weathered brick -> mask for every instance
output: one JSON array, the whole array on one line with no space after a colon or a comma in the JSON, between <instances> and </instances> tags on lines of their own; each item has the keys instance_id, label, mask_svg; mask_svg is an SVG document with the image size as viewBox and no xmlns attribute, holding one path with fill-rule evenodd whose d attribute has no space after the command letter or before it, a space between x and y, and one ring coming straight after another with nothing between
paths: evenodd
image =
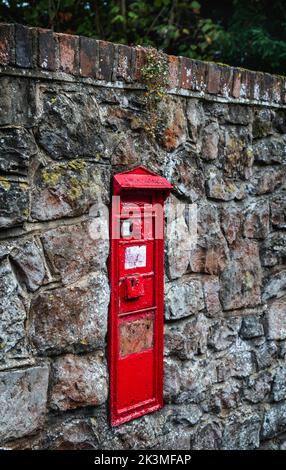
<instances>
[{"instance_id":1,"label":"weathered brick","mask_svg":"<svg viewBox=\"0 0 286 470\"><path fill-rule=\"evenodd\" d=\"M180 86L185 89L191 89L193 88L194 68L194 61L188 58L182 56L181 61L181 82Z\"/></svg>"},{"instance_id":2,"label":"weathered brick","mask_svg":"<svg viewBox=\"0 0 286 470\"><path fill-rule=\"evenodd\" d=\"M205 91L207 85L206 82L206 77L207 73L208 65L206 62L200 61L196 60L198 61L194 61L193 71L194 73L194 89L197 91L201 92Z\"/></svg>"},{"instance_id":3,"label":"weathered brick","mask_svg":"<svg viewBox=\"0 0 286 470\"><path fill-rule=\"evenodd\" d=\"M109 42L105 41L98 41L99 53L99 64L96 75L99 80L111 81L112 80L114 60L115 54L115 49L113 44Z\"/></svg>"},{"instance_id":4,"label":"weathered brick","mask_svg":"<svg viewBox=\"0 0 286 470\"><path fill-rule=\"evenodd\" d=\"M273 76L267 73L266 72L263 76L263 91L262 100L267 102L272 100L273 92Z\"/></svg>"},{"instance_id":5,"label":"weathered brick","mask_svg":"<svg viewBox=\"0 0 286 470\"><path fill-rule=\"evenodd\" d=\"M59 43L59 48L60 70L61 70L67 73L75 74L78 73L78 53L79 37L66 34L57 34L58 39Z\"/></svg>"},{"instance_id":6,"label":"weathered brick","mask_svg":"<svg viewBox=\"0 0 286 470\"><path fill-rule=\"evenodd\" d=\"M34 66L36 53L37 32L36 28L29 28L22 25L16 25L15 30L16 52L16 65L20 67L26 68L30 68Z\"/></svg>"},{"instance_id":7,"label":"weathered brick","mask_svg":"<svg viewBox=\"0 0 286 470\"><path fill-rule=\"evenodd\" d=\"M1 24L0 27L0 64L3 65L14 64L15 54L14 47L15 49L14 40L14 25L6 24Z\"/></svg>"},{"instance_id":8,"label":"weathered brick","mask_svg":"<svg viewBox=\"0 0 286 470\"><path fill-rule=\"evenodd\" d=\"M132 72L134 57L134 49L130 47L123 45L118 45L117 48L117 66L115 72L115 79L123 80L128 83L132 81Z\"/></svg>"},{"instance_id":9,"label":"weathered brick","mask_svg":"<svg viewBox=\"0 0 286 470\"><path fill-rule=\"evenodd\" d=\"M233 69L230 67L221 67L220 86L220 94L225 97L229 97L230 96L232 91L233 77Z\"/></svg>"},{"instance_id":10,"label":"weathered brick","mask_svg":"<svg viewBox=\"0 0 286 470\"><path fill-rule=\"evenodd\" d=\"M179 58L175 56L169 55L168 57L169 77L169 81L168 83L170 88L175 88L179 87L180 79L180 62Z\"/></svg>"},{"instance_id":11,"label":"weathered brick","mask_svg":"<svg viewBox=\"0 0 286 470\"><path fill-rule=\"evenodd\" d=\"M234 98L238 98L240 97L241 79L241 71L237 69L234 69L233 72L233 80L232 95Z\"/></svg>"},{"instance_id":12,"label":"weathered brick","mask_svg":"<svg viewBox=\"0 0 286 470\"><path fill-rule=\"evenodd\" d=\"M96 70L98 66L98 50L97 46L98 42L94 39L85 37L80 37L80 75L87 77L95 77L96 73Z\"/></svg>"},{"instance_id":13,"label":"weathered brick","mask_svg":"<svg viewBox=\"0 0 286 470\"><path fill-rule=\"evenodd\" d=\"M208 93L213 94L218 94L220 90L220 86L221 70L219 66L213 63L209 63L208 65L207 72L207 89Z\"/></svg>"},{"instance_id":14,"label":"weathered brick","mask_svg":"<svg viewBox=\"0 0 286 470\"><path fill-rule=\"evenodd\" d=\"M38 60L38 64L41 68L52 71L56 70L56 45L57 45L54 34L51 30L38 29L38 45L39 51Z\"/></svg>"},{"instance_id":15,"label":"weathered brick","mask_svg":"<svg viewBox=\"0 0 286 470\"><path fill-rule=\"evenodd\" d=\"M135 57L134 76L134 80L139 82L142 77L141 73L142 69L146 63L147 59L147 53L145 48L139 46L135 48Z\"/></svg>"}]
</instances>

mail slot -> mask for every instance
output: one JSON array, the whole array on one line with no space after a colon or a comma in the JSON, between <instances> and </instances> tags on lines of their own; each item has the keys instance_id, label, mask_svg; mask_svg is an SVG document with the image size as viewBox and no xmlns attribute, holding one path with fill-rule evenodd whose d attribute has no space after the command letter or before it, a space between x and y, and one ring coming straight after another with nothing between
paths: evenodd
<instances>
[{"instance_id":1,"label":"mail slot","mask_svg":"<svg viewBox=\"0 0 286 470\"><path fill-rule=\"evenodd\" d=\"M110 234L111 244L109 265L111 288L111 298L109 315L108 354L110 377L110 408L111 424L115 426L156 410L163 406L163 356L164 260L164 202L173 186L164 178L142 167L138 168L115 175L113 181L113 194L110 221Z\"/></svg>"}]
</instances>

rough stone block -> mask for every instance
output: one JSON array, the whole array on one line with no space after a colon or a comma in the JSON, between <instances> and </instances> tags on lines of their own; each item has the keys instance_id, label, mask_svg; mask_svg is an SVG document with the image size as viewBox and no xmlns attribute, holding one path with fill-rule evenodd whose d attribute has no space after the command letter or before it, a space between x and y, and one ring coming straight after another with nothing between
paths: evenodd
<instances>
[{"instance_id":1,"label":"rough stone block","mask_svg":"<svg viewBox=\"0 0 286 470\"><path fill-rule=\"evenodd\" d=\"M271 199L270 204L271 222L273 226L274 227L280 229L285 229L286 227L286 202L285 197L282 193L282 195L276 196Z\"/></svg>"},{"instance_id":2,"label":"rough stone block","mask_svg":"<svg viewBox=\"0 0 286 470\"><path fill-rule=\"evenodd\" d=\"M286 431L286 406L285 402L280 404L277 404L268 408L265 413L261 433L262 439L268 439L282 433Z\"/></svg>"},{"instance_id":3,"label":"rough stone block","mask_svg":"<svg viewBox=\"0 0 286 470\"><path fill-rule=\"evenodd\" d=\"M203 314L198 314L195 318L187 319L178 323L175 322L166 324L165 329L165 350L166 354L180 359L181 360L190 360L195 356L199 356L206 353L207 349L207 340L209 332L209 327L207 319L205 318Z\"/></svg>"},{"instance_id":4,"label":"rough stone block","mask_svg":"<svg viewBox=\"0 0 286 470\"><path fill-rule=\"evenodd\" d=\"M250 203L244 210L245 214L244 226L243 231L245 237L249 238L262 239L266 238L269 233L269 205L268 201L264 200L259 200Z\"/></svg>"},{"instance_id":5,"label":"rough stone block","mask_svg":"<svg viewBox=\"0 0 286 470\"><path fill-rule=\"evenodd\" d=\"M109 199L109 192L110 176L109 169L103 166L98 165L94 166L89 164L82 160L77 159L69 161L67 164L50 165L38 171L36 175L34 188L32 194L32 207L31 214L33 219L40 220L49 220L56 219L67 216L75 216L80 215L89 211L91 216L99 219L103 227L108 215L108 211L105 205Z\"/></svg>"},{"instance_id":6,"label":"rough stone block","mask_svg":"<svg viewBox=\"0 0 286 470\"><path fill-rule=\"evenodd\" d=\"M202 286L200 281L196 279L188 279L188 280L181 282L174 281L167 284L165 290L165 318L169 320L172 319L177 319L196 314L204 308L204 303Z\"/></svg>"},{"instance_id":7,"label":"rough stone block","mask_svg":"<svg viewBox=\"0 0 286 470\"><path fill-rule=\"evenodd\" d=\"M203 281L203 285L204 295L207 313L207 315L211 317L218 313L221 309L221 305L219 297L220 285L218 278L213 276L210 276Z\"/></svg>"},{"instance_id":8,"label":"rough stone block","mask_svg":"<svg viewBox=\"0 0 286 470\"><path fill-rule=\"evenodd\" d=\"M276 402L281 401L286 399L286 369L285 365L281 365L275 372L275 373L273 381L272 392L271 391L272 399Z\"/></svg>"},{"instance_id":9,"label":"rough stone block","mask_svg":"<svg viewBox=\"0 0 286 470\"><path fill-rule=\"evenodd\" d=\"M13 263L13 266L17 273L18 280L26 286L28 290L34 292L42 285L46 275L46 270L45 266L44 255L40 246L33 240L29 240L22 242L18 243L11 251L9 256Z\"/></svg>"},{"instance_id":10,"label":"rough stone block","mask_svg":"<svg viewBox=\"0 0 286 470\"><path fill-rule=\"evenodd\" d=\"M0 131L0 171L7 173L12 173L23 175L27 175L31 156L37 153L36 143L31 133L22 128L2 128Z\"/></svg>"},{"instance_id":11,"label":"rough stone block","mask_svg":"<svg viewBox=\"0 0 286 470\"><path fill-rule=\"evenodd\" d=\"M34 81L23 77L19 78L6 76L2 76L0 79L0 125L9 127L14 126L27 126L29 127L35 124L37 120L36 103L36 86Z\"/></svg>"},{"instance_id":12,"label":"rough stone block","mask_svg":"<svg viewBox=\"0 0 286 470\"><path fill-rule=\"evenodd\" d=\"M262 324L259 319L255 316L248 316L243 318L240 332L240 336L245 339L249 339L263 336L264 334L264 329Z\"/></svg>"},{"instance_id":13,"label":"rough stone block","mask_svg":"<svg viewBox=\"0 0 286 470\"><path fill-rule=\"evenodd\" d=\"M258 413L254 413L250 411L247 413L243 412L241 415L238 410L238 412L228 417L224 430L222 441L222 449L227 450L243 450L258 449L260 442L260 437L261 417Z\"/></svg>"},{"instance_id":14,"label":"rough stone block","mask_svg":"<svg viewBox=\"0 0 286 470\"><path fill-rule=\"evenodd\" d=\"M42 235L42 240L45 252L52 267L55 273L60 273L63 284L68 285L83 276L93 271L106 271L106 263L109 250L109 242L108 238L93 239L89 230L89 223L83 223L79 225L62 226L55 229L49 230Z\"/></svg>"},{"instance_id":15,"label":"rough stone block","mask_svg":"<svg viewBox=\"0 0 286 470\"><path fill-rule=\"evenodd\" d=\"M50 392L50 408L63 411L88 406L97 406L102 404L106 401L108 389L107 384L107 372L102 351L92 354L77 356L71 354L57 358L53 363L52 368L52 380Z\"/></svg>"},{"instance_id":16,"label":"rough stone block","mask_svg":"<svg viewBox=\"0 0 286 470\"><path fill-rule=\"evenodd\" d=\"M198 241L190 256L190 270L193 272L202 272L210 274L218 274L225 268L228 257L228 249L226 241L221 231L216 207L212 204L206 204L202 203L202 205L198 207L198 214L197 218L198 222Z\"/></svg>"},{"instance_id":17,"label":"rough stone block","mask_svg":"<svg viewBox=\"0 0 286 470\"><path fill-rule=\"evenodd\" d=\"M1 411L0 418L0 440L4 441L22 437L33 433L43 426L46 408L48 382L49 370L47 366L37 366L26 369L0 372L0 407Z\"/></svg>"},{"instance_id":18,"label":"rough stone block","mask_svg":"<svg viewBox=\"0 0 286 470\"><path fill-rule=\"evenodd\" d=\"M255 161L261 163L266 164L281 163L285 161L286 155L286 147L284 139L279 137L279 138L273 136L262 139L258 140L253 146L253 150Z\"/></svg>"},{"instance_id":19,"label":"rough stone block","mask_svg":"<svg viewBox=\"0 0 286 470\"><path fill-rule=\"evenodd\" d=\"M266 326L267 338L277 340L282 340L286 339L286 297L281 298L276 300L270 305L269 310L266 315Z\"/></svg>"},{"instance_id":20,"label":"rough stone block","mask_svg":"<svg viewBox=\"0 0 286 470\"><path fill-rule=\"evenodd\" d=\"M60 90L44 89L41 95L42 112L36 137L38 142L43 148L52 158L57 160L63 158L69 159L88 158L96 162L100 161L104 156L103 131L100 124L100 119L99 110L95 98L92 93L73 90L68 91Z\"/></svg>"},{"instance_id":21,"label":"rough stone block","mask_svg":"<svg viewBox=\"0 0 286 470\"><path fill-rule=\"evenodd\" d=\"M0 264L0 279L1 277L0 291L0 365L13 360L19 360L27 358L28 354L25 333L26 312L19 294L19 287L11 266L8 260L4 258Z\"/></svg>"},{"instance_id":22,"label":"rough stone block","mask_svg":"<svg viewBox=\"0 0 286 470\"><path fill-rule=\"evenodd\" d=\"M31 308L31 315L30 336L35 346L40 353L51 353L70 352L75 349L80 351L103 347L105 343L105 336L107 328L107 323L109 296L109 289L106 275L99 273L93 273L78 284L41 293L32 301Z\"/></svg>"},{"instance_id":23,"label":"rough stone block","mask_svg":"<svg viewBox=\"0 0 286 470\"><path fill-rule=\"evenodd\" d=\"M261 269L258 246L255 242L244 241L242 240L235 244L232 251L230 260L222 274L221 281L221 299L224 310L229 310L244 307L254 307L261 303L260 287L261 283Z\"/></svg>"},{"instance_id":24,"label":"rough stone block","mask_svg":"<svg viewBox=\"0 0 286 470\"><path fill-rule=\"evenodd\" d=\"M29 213L29 188L27 183L17 183L8 179L4 177L0 177L0 227L8 227L20 225L28 219Z\"/></svg>"}]
</instances>

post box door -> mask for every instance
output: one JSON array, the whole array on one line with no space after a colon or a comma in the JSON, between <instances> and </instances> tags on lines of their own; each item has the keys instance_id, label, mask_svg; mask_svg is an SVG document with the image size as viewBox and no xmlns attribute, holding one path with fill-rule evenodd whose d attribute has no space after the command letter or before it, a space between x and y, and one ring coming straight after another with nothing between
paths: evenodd
<instances>
[{"instance_id":1,"label":"post box door","mask_svg":"<svg viewBox=\"0 0 286 470\"><path fill-rule=\"evenodd\" d=\"M163 177L156 177L167 185L166 193L153 188L137 187L147 183L150 176L154 178L154 174L140 168L127 173L131 178L133 174L142 176L141 181L136 180L131 188L120 190L120 201L112 207L111 224L118 224L118 238L111 238L111 301L109 331L109 356L111 403L111 422L114 426L162 407L163 403L163 270L164 248L163 232L158 238L156 228L156 223L163 225L163 205L165 197L171 186ZM132 212L132 205L137 208ZM126 178L126 173L121 174Z\"/></svg>"}]
</instances>

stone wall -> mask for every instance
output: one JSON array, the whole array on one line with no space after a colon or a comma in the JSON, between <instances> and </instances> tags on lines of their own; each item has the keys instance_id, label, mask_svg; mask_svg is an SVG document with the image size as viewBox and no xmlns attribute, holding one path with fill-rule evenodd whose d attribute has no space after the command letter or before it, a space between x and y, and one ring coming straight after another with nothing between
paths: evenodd
<instances>
[{"instance_id":1,"label":"stone wall","mask_svg":"<svg viewBox=\"0 0 286 470\"><path fill-rule=\"evenodd\" d=\"M0 25L0 411L0 439L2 448L97 449L147 448L162 449L226 449L285 448L286 418L286 203L285 199L286 85L285 78L177 57L166 57L169 69L167 94L158 103L155 137L147 132L148 116L141 74L149 52L142 48L134 48L17 25ZM106 264L110 243L90 237L90 207L99 202L109 207L111 174L141 164L169 179L175 187L170 201L198 204L198 243L191 252L185 241L185 222L180 223L171 243L166 242L165 325L165 406L162 410L113 429L108 424L108 375L106 361L106 340L109 294L109 284Z\"/></svg>"}]
</instances>

